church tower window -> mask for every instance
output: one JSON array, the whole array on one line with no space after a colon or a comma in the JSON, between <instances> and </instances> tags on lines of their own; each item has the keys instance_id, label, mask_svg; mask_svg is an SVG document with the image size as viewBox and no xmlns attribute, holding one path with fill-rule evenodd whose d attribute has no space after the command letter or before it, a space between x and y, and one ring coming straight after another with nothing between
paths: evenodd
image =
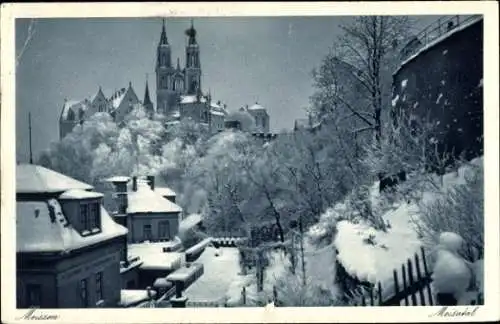
<instances>
[{"instance_id":1,"label":"church tower window","mask_svg":"<svg viewBox=\"0 0 500 324\"><path fill-rule=\"evenodd\" d=\"M67 120L70 121L74 121L75 117L75 115L72 109L69 109L67 116Z\"/></svg>"}]
</instances>

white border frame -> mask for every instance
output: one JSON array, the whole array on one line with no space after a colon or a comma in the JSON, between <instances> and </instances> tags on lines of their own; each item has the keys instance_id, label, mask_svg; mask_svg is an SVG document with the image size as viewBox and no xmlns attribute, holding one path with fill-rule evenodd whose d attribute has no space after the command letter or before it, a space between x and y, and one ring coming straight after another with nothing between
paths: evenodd
<instances>
[{"instance_id":1,"label":"white border frame","mask_svg":"<svg viewBox=\"0 0 500 324\"><path fill-rule=\"evenodd\" d=\"M177 323L200 322L210 323L261 322L370 322L378 321L389 322L439 322L448 321L459 322L496 320L500 319L499 248L499 105L498 46L499 42L498 25L498 3L491 1L480 1L416 2L312 2L277 3L271 2L247 3L56 3L2 4L1 11L1 175L1 286L1 304L2 322L21 322L20 317L26 312L15 309L15 242L15 144L15 39L14 34L15 18L72 17L225 16L314 16L337 15L416 15L484 14L484 73L485 153L484 160L485 174L485 278L485 305L480 307L473 317L431 317L440 307L376 307L248 308L128 309L98 309L86 310L54 309L40 310L39 314L56 314L58 319L38 322L84 323L89 322L136 323L173 322ZM465 306L453 309L465 310Z\"/></svg>"}]
</instances>

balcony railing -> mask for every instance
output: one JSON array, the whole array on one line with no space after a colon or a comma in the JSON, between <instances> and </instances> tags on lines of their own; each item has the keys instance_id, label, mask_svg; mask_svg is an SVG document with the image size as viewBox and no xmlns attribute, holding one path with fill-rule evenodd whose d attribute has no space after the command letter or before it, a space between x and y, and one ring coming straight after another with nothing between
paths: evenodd
<instances>
[{"instance_id":1,"label":"balcony railing","mask_svg":"<svg viewBox=\"0 0 500 324\"><path fill-rule=\"evenodd\" d=\"M450 17L440 18L426 27L418 34L402 49L400 58L402 62L407 59L432 42L440 37L450 33L460 27L473 21L482 19L482 15L455 15Z\"/></svg>"}]
</instances>

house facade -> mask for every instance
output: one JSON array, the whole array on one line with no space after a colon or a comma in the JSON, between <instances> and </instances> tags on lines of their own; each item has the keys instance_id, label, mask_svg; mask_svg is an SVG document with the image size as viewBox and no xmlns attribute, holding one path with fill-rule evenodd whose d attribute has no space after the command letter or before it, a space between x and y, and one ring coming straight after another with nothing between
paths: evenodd
<instances>
[{"instance_id":1,"label":"house facade","mask_svg":"<svg viewBox=\"0 0 500 324\"><path fill-rule=\"evenodd\" d=\"M123 264L127 263L126 244L127 229L116 223L101 205L102 194L91 191L94 187L40 166L27 164L17 166L16 178L17 185L16 190L17 198L16 230L17 266L16 270L17 308L39 307L44 308L70 308L115 307L120 301L120 291L122 287L121 273Z\"/></svg>"},{"instance_id":2,"label":"house facade","mask_svg":"<svg viewBox=\"0 0 500 324\"><path fill-rule=\"evenodd\" d=\"M155 188L154 177L140 178L134 177L131 179L127 177L114 177L107 180L115 185L116 210L113 214L117 222L124 226L128 229L128 236L127 241L130 243L153 242L173 241L177 235L179 230L179 225L181 218L182 208L175 203L175 193L168 188Z\"/></svg>"}]
</instances>

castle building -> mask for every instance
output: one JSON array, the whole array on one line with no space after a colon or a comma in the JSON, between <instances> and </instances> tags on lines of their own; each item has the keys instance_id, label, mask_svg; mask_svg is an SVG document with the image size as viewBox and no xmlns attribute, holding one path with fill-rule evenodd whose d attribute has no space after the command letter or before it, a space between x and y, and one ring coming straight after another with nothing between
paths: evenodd
<instances>
[{"instance_id":1,"label":"castle building","mask_svg":"<svg viewBox=\"0 0 500 324\"><path fill-rule=\"evenodd\" d=\"M81 124L92 115L98 112L108 112L117 124L121 124L124 120L126 115L130 113L135 105L142 104L150 116L156 113L166 116L166 126L178 123L183 119L190 119L197 123L206 126L210 133L214 134L224 130L228 115L227 105L219 101L213 100L210 92L202 92L202 71L200 55L200 48L196 38L197 32L191 20L191 25L185 32L187 39L185 50L185 60L183 68L178 57L174 68L171 52L171 46L168 40L166 26L164 18L156 53L155 67L156 91L156 109L151 99L147 79L145 87L144 98L141 103L131 84L126 88L122 88L107 98L100 87L94 96L80 100L65 100L59 120L59 134L62 140L75 126ZM253 119L252 131L259 133L269 133L269 116L266 109L261 104L256 103L250 107L246 106L245 110Z\"/></svg>"},{"instance_id":2,"label":"castle building","mask_svg":"<svg viewBox=\"0 0 500 324\"><path fill-rule=\"evenodd\" d=\"M63 139L67 134L71 132L76 125L81 124L92 115L98 112L107 112L112 116L116 123L120 124L128 113L131 112L134 106L140 103L137 95L130 82L128 88L122 88L116 91L108 98L104 94L100 86L95 95L90 98L86 98L82 100L65 100L59 120L59 133L60 139ZM144 103L146 109L153 110L152 104L149 95L148 85L146 84Z\"/></svg>"}]
</instances>

